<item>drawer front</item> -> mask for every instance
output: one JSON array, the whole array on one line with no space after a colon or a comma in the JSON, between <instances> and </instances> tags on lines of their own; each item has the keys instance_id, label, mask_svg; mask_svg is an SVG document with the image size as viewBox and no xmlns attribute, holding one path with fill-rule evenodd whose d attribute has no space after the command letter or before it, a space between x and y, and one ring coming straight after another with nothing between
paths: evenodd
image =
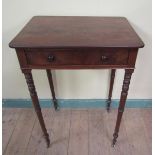
<instances>
[{"instance_id":1,"label":"drawer front","mask_svg":"<svg viewBox=\"0 0 155 155\"><path fill-rule=\"evenodd\" d=\"M120 49L116 51L115 51L111 49L29 49L25 51L26 56L28 65L47 66L56 66L75 65L126 65L128 61L128 51L125 49Z\"/></svg>"}]
</instances>

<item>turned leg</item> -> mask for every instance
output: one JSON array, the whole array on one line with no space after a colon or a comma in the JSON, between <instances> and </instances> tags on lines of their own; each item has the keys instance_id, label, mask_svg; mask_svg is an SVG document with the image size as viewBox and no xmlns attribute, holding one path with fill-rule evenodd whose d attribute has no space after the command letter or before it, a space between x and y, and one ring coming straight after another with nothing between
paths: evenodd
<instances>
[{"instance_id":1,"label":"turned leg","mask_svg":"<svg viewBox=\"0 0 155 155\"><path fill-rule=\"evenodd\" d=\"M59 105L58 107L57 101L55 95L54 86L52 78L52 74L50 69L48 69L46 70L49 83L51 91L51 92L53 99L54 106L55 110L59 110Z\"/></svg>"},{"instance_id":2,"label":"turned leg","mask_svg":"<svg viewBox=\"0 0 155 155\"><path fill-rule=\"evenodd\" d=\"M131 76L134 71L134 69L125 69L125 73L124 78L122 89L120 100L118 111L116 124L115 129L113 136L113 139L112 146L114 146L117 140L119 130L120 126L121 120L123 113L126 101L128 93L130 81L131 80Z\"/></svg>"},{"instance_id":3,"label":"turned leg","mask_svg":"<svg viewBox=\"0 0 155 155\"><path fill-rule=\"evenodd\" d=\"M36 92L34 83L33 78L31 72L31 70L23 70L23 74L24 72L25 77L28 87L32 101L35 111L39 120L39 122L41 126L42 132L43 130L44 135L47 145L48 148L50 143L48 132L47 134L47 132L43 118L41 110L39 103L38 97Z\"/></svg>"},{"instance_id":4,"label":"turned leg","mask_svg":"<svg viewBox=\"0 0 155 155\"><path fill-rule=\"evenodd\" d=\"M116 69L112 69L111 71L110 84L109 93L107 103L107 110L109 113L111 103L111 99L112 95L113 87L115 76Z\"/></svg>"}]
</instances>

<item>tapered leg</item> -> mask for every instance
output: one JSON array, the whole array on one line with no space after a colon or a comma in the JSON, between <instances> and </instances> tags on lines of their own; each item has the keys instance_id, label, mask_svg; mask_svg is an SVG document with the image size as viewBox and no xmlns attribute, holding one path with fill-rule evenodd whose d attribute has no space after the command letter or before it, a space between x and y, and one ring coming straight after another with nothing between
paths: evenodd
<instances>
[{"instance_id":1,"label":"tapered leg","mask_svg":"<svg viewBox=\"0 0 155 155\"><path fill-rule=\"evenodd\" d=\"M126 101L128 93L130 81L131 80L131 76L134 71L134 69L125 69L125 73L124 78L122 89L120 100L118 111L116 124L115 129L113 136L113 139L112 146L114 146L117 140L119 130L122 117Z\"/></svg>"},{"instance_id":2,"label":"tapered leg","mask_svg":"<svg viewBox=\"0 0 155 155\"><path fill-rule=\"evenodd\" d=\"M41 126L42 130L44 134L45 139L47 144L47 147L49 147L50 142L48 133L47 132L43 118L41 110L39 103L38 97L36 92L35 87L33 80L32 73L31 75L31 70L27 71L23 71L23 72L25 76L25 77L28 87L32 101L35 111L39 120L39 122Z\"/></svg>"},{"instance_id":3,"label":"tapered leg","mask_svg":"<svg viewBox=\"0 0 155 155\"><path fill-rule=\"evenodd\" d=\"M52 78L52 74L50 69L48 69L46 70L49 83L51 91L51 92L53 99L54 106L55 110L59 110L59 108L55 95L54 86Z\"/></svg>"},{"instance_id":4,"label":"tapered leg","mask_svg":"<svg viewBox=\"0 0 155 155\"><path fill-rule=\"evenodd\" d=\"M115 76L116 69L112 69L111 71L110 84L109 93L107 103L107 110L109 113L111 103L111 99L112 95L113 87Z\"/></svg>"}]
</instances>

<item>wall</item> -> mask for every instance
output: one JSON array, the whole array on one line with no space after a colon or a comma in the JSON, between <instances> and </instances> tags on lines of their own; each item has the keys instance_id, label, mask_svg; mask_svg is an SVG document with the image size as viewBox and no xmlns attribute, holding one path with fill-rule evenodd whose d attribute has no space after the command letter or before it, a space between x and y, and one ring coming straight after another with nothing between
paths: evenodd
<instances>
[{"instance_id":1,"label":"wall","mask_svg":"<svg viewBox=\"0 0 155 155\"><path fill-rule=\"evenodd\" d=\"M138 59L137 58L136 68L131 82L129 94L128 98L133 99L148 99L152 98L151 89L152 84L151 79L152 75L151 74L151 29L151 0L105 0L59 0L25 0L27 1L16 0L12 1L8 0L3 0L3 22L2 26L3 30L3 45L2 49L3 63L3 84L2 88L3 94L3 98L29 98L29 94L27 88L24 77L21 72L19 66L15 51L9 48L8 44L11 40L22 28L29 20L32 16L37 15L52 15L75 16L123 16L127 17L131 24L142 39L145 44L145 48L139 50ZM107 70L84 70L72 71L65 70L61 71L54 71L54 81L56 85L56 93L59 98L75 98L79 99L98 98L107 98L109 71ZM37 70L38 71L33 71L34 79L38 93L41 98L50 98L50 92L46 75L46 72ZM122 82L124 71L118 70L116 74L116 78L114 86L113 98L119 99Z\"/></svg>"}]
</instances>

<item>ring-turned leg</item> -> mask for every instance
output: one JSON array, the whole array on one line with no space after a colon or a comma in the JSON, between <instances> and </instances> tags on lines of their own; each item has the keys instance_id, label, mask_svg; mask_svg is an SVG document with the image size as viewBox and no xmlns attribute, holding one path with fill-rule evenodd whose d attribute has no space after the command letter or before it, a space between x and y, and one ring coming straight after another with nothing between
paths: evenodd
<instances>
[{"instance_id":1,"label":"ring-turned leg","mask_svg":"<svg viewBox=\"0 0 155 155\"><path fill-rule=\"evenodd\" d=\"M130 81L131 80L131 76L134 71L134 69L125 69L125 73L124 78L122 89L120 100L118 111L116 124L115 129L113 136L113 139L112 146L114 146L117 140L119 130L122 117L124 110L125 105L128 93Z\"/></svg>"},{"instance_id":2,"label":"ring-turned leg","mask_svg":"<svg viewBox=\"0 0 155 155\"><path fill-rule=\"evenodd\" d=\"M53 99L54 106L55 110L59 110L59 108L55 95L54 86L52 78L52 74L50 69L48 69L46 70L49 83L51 91L51 92Z\"/></svg>"},{"instance_id":3,"label":"ring-turned leg","mask_svg":"<svg viewBox=\"0 0 155 155\"><path fill-rule=\"evenodd\" d=\"M36 92L34 83L33 78L31 72L31 70L23 70L23 74L24 72L25 77L28 87L32 101L34 108L40 123L42 131L43 131L47 146L48 148L50 143L48 132L47 134L47 132L43 118L41 110L39 103L38 97Z\"/></svg>"},{"instance_id":4,"label":"ring-turned leg","mask_svg":"<svg viewBox=\"0 0 155 155\"><path fill-rule=\"evenodd\" d=\"M107 110L109 113L111 103L111 99L112 95L113 87L115 76L116 69L112 69L111 71L110 84L109 93L107 103Z\"/></svg>"}]
</instances>

